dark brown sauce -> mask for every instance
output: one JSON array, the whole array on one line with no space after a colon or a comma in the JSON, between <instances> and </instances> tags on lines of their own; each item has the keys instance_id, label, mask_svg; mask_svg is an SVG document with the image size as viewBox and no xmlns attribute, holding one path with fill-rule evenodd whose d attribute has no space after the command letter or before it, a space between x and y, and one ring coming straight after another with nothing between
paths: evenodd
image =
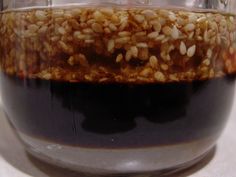
<instances>
[{"instance_id":1,"label":"dark brown sauce","mask_svg":"<svg viewBox=\"0 0 236 177\"><path fill-rule=\"evenodd\" d=\"M1 83L2 95L6 113L15 127L28 135L63 144L85 147L117 148L138 147L146 147L181 143L193 141L211 136L221 131L227 119L233 99L234 91L234 76L227 76L206 81L199 81L163 84L145 84L141 85L117 84L102 84L74 83L42 80L36 79L22 79L2 74Z\"/></svg>"}]
</instances>

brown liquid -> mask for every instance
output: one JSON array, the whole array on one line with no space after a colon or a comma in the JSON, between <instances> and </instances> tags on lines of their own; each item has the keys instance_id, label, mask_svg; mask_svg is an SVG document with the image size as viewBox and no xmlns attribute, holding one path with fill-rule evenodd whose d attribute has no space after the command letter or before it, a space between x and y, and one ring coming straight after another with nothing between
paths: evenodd
<instances>
[{"instance_id":1,"label":"brown liquid","mask_svg":"<svg viewBox=\"0 0 236 177\"><path fill-rule=\"evenodd\" d=\"M2 74L1 85L2 94L6 113L17 129L31 136L38 137L57 143L86 147L117 148L156 146L170 144L175 144L198 140L216 134L221 131L225 123L231 107L234 93L234 83L235 77L231 76L204 81L182 82L163 84L147 84L137 85L108 83L104 84L82 83L74 83L42 80L36 79L22 79Z\"/></svg>"}]
</instances>

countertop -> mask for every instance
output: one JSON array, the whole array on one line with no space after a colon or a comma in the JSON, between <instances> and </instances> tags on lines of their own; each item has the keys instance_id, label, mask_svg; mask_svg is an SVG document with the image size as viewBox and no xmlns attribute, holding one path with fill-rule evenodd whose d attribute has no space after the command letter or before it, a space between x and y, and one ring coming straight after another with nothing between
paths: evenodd
<instances>
[{"instance_id":1,"label":"countertop","mask_svg":"<svg viewBox=\"0 0 236 177\"><path fill-rule=\"evenodd\" d=\"M11 128L4 115L1 107L1 101L0 104L0 177L82 177L77 174L73 172L52 166L48 165L37 160L27 154ZM202 161L198 164L191 168L179 174L171 177L232 177L236 177L236 96L235 101L228 124L215 149Z\"/></svg>"}]
</instances>

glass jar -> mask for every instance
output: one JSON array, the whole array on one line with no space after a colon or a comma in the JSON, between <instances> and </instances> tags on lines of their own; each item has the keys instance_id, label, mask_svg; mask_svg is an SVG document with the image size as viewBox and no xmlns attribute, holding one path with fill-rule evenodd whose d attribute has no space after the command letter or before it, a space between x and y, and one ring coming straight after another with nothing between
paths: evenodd
<instances>
[{"instance_id":1,"label":"glass jar","mask_svg":"<svg viewBox=\"0 0 236 177\"><path fill-rule=\"evenodd\" d=\"M184 168L188 167L203 158L214 146L226 123L231 107L234 96L234 87L236 68L236 21L235 16L236 2L232 0L165 0L69 0L65 1L43 0L7 0L1 2L2 10L0 18L0 37L1 89L5 112L29 152L44 161L90 174L107 176L116 175L157 174L175 171Z\"/></svg>"}]
</instances>

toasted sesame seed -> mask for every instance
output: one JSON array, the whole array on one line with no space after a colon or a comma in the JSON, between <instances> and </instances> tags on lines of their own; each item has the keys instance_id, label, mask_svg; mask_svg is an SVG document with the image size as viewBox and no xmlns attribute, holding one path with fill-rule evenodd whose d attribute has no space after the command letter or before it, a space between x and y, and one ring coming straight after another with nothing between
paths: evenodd
<instances>
[{"instance_id":1,"label":"toasted sesame seed","mask_svg":"<svg viewBox=\"0 0 236 177\"><path fill-rule=\"evenodd\" d=\"M132 53L129 49L126 53L125 59L127 60L125 61L130 61L130 60L132 57Z\"/></svg>"},{"instance_id":2,"label":"toasted sesame seed","mask_svg":"<svg viewBox=\"0 0 236 177\"><path fill-rule=\"evenodd\" d=\"M172 12L169 16L170 21L172 21L172 22L176 20L177 19L175 14L173 13Z\"/></svg>"},{"instance_id":3,"label":"toasted sesame seed","mask_svg":"<svg viewBox=\"0 0 236 177\"><path fill-rule=\"evenodd\" d=\"M108 45L107 48L108 52L112 52L114 49L115 45L115 41L112 39L108 41Z\"/></svg>"},{"instance_id":4,"label":"toasted sesame seed","mask_svg":"<svg viewBox=\"0 0 236 177\"><path fill-rule=\"evenodd\" d=\"M169 68L167 64L162 64L161 67L162 70L167 71Z\"/></svg>"},{"instance_id":5,"label":"toasted sesame seed","mask_svg":"<svg viewBox=\"0 0 236 177\"><path fill-rule=\"evenodd\" d=\"M92 34L93 32L94 31L90 28L85 28L84 30L83 28L83 33L88 34Z\"/></svg>"},{"instance_id":6,"label":"toasted sesame seed","mask_svg":"<svg viewBox=\"0 0 236 177\"><path fill-rule=\"evenodd\" d=\"M154 69L156 69L158 66L158 60L156 56L151 56L149 60L150 64L150 66Z\"/></svg>"},{"instance_id":7,"label":"toasted sesame seed","mask_svg":"<svg viewBox=\"0 0 236 177\"><path fill-rule=\"evenodd\" d=\"M123 32L119 32L118 34L120 37L124 37L132 35L131 34L131 33L127 31L121 31Z\"/></svg>"},{"instance_id":8,"label":"toasted sesame seed","mask_svg":"<svg viewBox=\"0 0 236 177\"><path fill-rule=\"evenodd\" d=\"M196 49L196 45L194 45L190 47L187 52L187 56L191 58L192 57L195 55Z\"/></svg>"},{"instance_id":9,"label":"toasted sesame seed","mask_svg":"<svg viewBox=\"0 0 236 177\"><path fill-rule=\"evenodd\" d=\"M116 44L117 43L124 44L130 41L130 37L123 37L115 39Z\"/></svg>"},{"instance_id":10,"label":"toasted sesame seed","mask_svg":"<svg viewBox=\"0 0 236 177\"><path fill-rule=\"evenodd\" d=\"M116 57L116 62L118 63L122 61L123 60L123 56L124 55L120 54Z\"/></svg>"},{"instance_id":11,"label":"toasted sesame seed","mask_svg":"<svg viewBox=\"0 0 236 177\"><path fill-rule=\"evenodd\" d=\"M175 25L172 29L171 35L173 39L178 39L179 37L179 31Z\"/></svg>"},{"instance_id":12,"label":"toasted sesame seed","mask_svg":"<svg viewBox=\"0 0 236 177\"><path fill-rule=\"evenodd\" d=\"M196 20L198 21L196 22L201 23L207 20L207 18L205 17L201 17Z\"/></svg>"},{"instance_id":13,"label":"toasted sesame seed","mask_svg":"<svg viewBox=\"0 0 236 177\"><path fill-rule=\"evenodd\" d=\"M172 29L168 26L166 26L162 28L162 32L166 35L168 35L168 36L172 34Z\"/></svg>"},{"instance_id":14,"label":"toasted sesame seed","mask_svg":"<svg viewBox=\"0 0 236 177\"><path fill-rule=\"evenodd\" d=\"M187 53L187 49L185 43L182 41L181 40L180 47L180 52L183 56L184 55Z\"/></svg>"},{"instance_id":15,"label":"toasted sesame seed","mask_svg":"<svg viewBox=\"0 0 236 177\"><path fill-rule=\"evenodd\" d=\"M205 42L209 42L210 41L207 29L204 33L204 40Z\"/></svg>"},{"instance_id":16,"label":"toasted sesame seed","mask_svg":"<svg viewBox=\"0 0 236 177\"><path fill-rule=\"evenodd\" d=\"M132 46L130 49L133 57L136 58L138 57L138 48L136 46Z\"/></svg>"},{"instance_id":17,"label":"toasted sesame seed","mask_svg":"<svg viewBox=\"0 0 236 177\"><path fill-rule=\"evenodd\" d=\"M103 28L100 24L96 23L93 23L92 26L93 31L99 33L103 33L104 31L103 32Z\"/></svg>"},{"instance_id":18,"label":"toasted sesame seed","mask_svg":"<svg viewBox=\"0 0 236 177\"><path fill-rule=\"evenodd\" d=\"M100 11L101 12L106 15L109 16L113 15L114 11L112 8L101 8Z\"/></svg>"},{"instance_id":19,"label":"toasted sesame seed","mask_svg":"<svg viewBox=\"0 0 236 177\"><path fill-rule=\"evenodd\" d=\"M146 68L140 72L140 75L144 77L148 77L149 75L153 73L152 69L150 68Z\"/></svg>"},{"instance_id":20,"label":"toasted sesame seed","mask_svg":"<svg viewBox=\"0 0 236 177\"><path fill-rule=\"evenodd\" d=\"M96 21L102 21L104 18L104 16L101 12L97 10L98 11L93 12L95 13L93 14Z\"/></svg>"},{"instance_id":21,"label":"toasted sesame seed","mask_svg":"<svg viewBox=\"0 0 236 177\"><path fill-rule=\"evenodd\" d=\"M161 72L160 73L159 71L155 73L154 76L157 81L164 82L166 81L166 79L165 75Z\"/></svg>"},{"instance_id":22,"label":"toasted sesame seed","mask_svg":"<svg viewBox=\"0 0 236 177\"><path fill-rule=\"evenodd\" d=\"M193 31L195 29L195 25L191 23L189 24L187 24L184 28L185 31L188 32Z\"/></svg>"},{"instance_id":23,"label":"toasted sesame seed","mask_svg":"<svg viewBox=\"0 0 236 177\"><path fill-rule=\"evenodd\" d=\"M140 48L148 48L148 47L147 43L137 43L137 45L136 46Z\"/></svg>"},{"instance_id":24,"label":"toasted sesame seed","mask_svg":"<svg viewBox=\"0 0 236 177\"><path fill-rule=\"evenodd\" d=\"M155 31L157 32L152 32L148 34L148 38L153 39L157 38L159 34L159 32Z\"/></svg>"},{"instance_id":25,"label":"toasted sesame seed","mask_svg":"<svg viewBox=\"0 0 236 177\"><path fill-rule=\"evenodd\" d=\"M117 31L117 27L113 24L111 24L113 23L109 24L109 28L113 31Z\"/></svg>"},{"instance_id":26,"label":"toasted sesame seed","mask_svg":"<svg viewBox=\"0 0 236 177\"><path fill-rule=\"evenodd\" d=\"M66 34L66 30L62 27L60 27L59 26L58 31L61 35L65 35Z\"/></svg>"},{"instance_id":27,"label":"toasted sesame seed","mask_svg":"<svg viewBox=\"0 0 236 177\"><path fill-rule=\"evenodd\" d=\"M91 44L95 42L96 41L92 39L88 39L84 41L86 42L84 43Z\"/></svg>"},{"instance_id":28,"label":"toasted sesame seed","mask_svg":"<svg viewBox=\"0 0 236 177\"><path fill-rule=\"evenodd\" d=\"M213 53L212 49L208 49L207 52L207 57L210 58L211 58Z\"/></svg>"},{"instance_id":29,"label":"toasted sesame seed","mask_svg":"<svg viewBox=\"0 0 236 177\"><path fill-rule=\"evenodd\" d=\"M134 34L137 36L145 36L147 33L143 31L142 32L138 32Z\"/></svg>"},{"instance_id":30,"label":"toasted sesame seed","mask_svg":"<svg viewBox=\"0 0 236 177\"><path fill-rule=\"evenodd\" d=\"M160 35L155 39L157 41L161 41L165 39L165 35Z\"/></svg>"},{"instance_id":31,"label":"toasted sesame seed","mask_svg":"<svg viewBox=\"0 0 236 177\"><path fill-rule=\"evenodd\" d=\"M47 19L46 12L41 10L37 10L35 13L36 18L39 20L43 21Z\"/></svg>"},{"instance_id":32,"label":"toasted sesame seed","mask_svg":"<svg viewBox=\"0 0 236 177\"><path fill-rule=\"evenodd\" d=\"M162 27L160 23L157 21L157 22L153 24L153 27L155 31L160 32Z\"/></svg>"},{"instance_id":33,"label":"toasted sesame seed","mask_svg":"<svg viewBox=\"0 0 236 177\"><path fill-rule=\"evenodd\" d=\"M147 17L145 18L152 19L158 16L157 15L153 10L148 10L150 9L146 10L145 10L140 13L146 16Z\"/></svg>"},{"instance_id":34,"label":"toasted sesame seed","mask_svg":"<svg viewBox=\"0 0 236 177\"><path fill-rule=\"evenodd\" d=\"M204 65L209 66L210 64L210 60L209 59L205 59L203 62Z\"/></svg>"},{"instance_id":35,"label":"toasted sesame seed","mask_svg":"<svg viewBox=\"0 0 236 177\"><path fill-rule=\"evenodd\" d=\"M139 23L143 23L143 22L145 19L146 18L142 15L138 14L134 16L134 19Z\"/></svg>"}]
</instances>

